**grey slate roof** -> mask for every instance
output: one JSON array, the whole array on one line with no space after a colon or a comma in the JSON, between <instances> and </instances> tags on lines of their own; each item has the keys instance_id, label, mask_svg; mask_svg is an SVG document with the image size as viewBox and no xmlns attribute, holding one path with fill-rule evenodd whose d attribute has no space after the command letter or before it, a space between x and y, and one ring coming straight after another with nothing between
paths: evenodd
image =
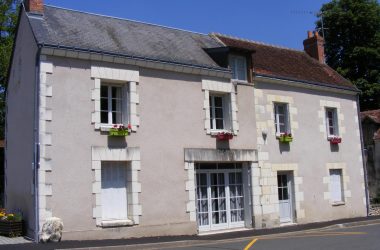
<instances>
[{"instance_id":1,"label":"grey slate roof","mask_svg":"<svg viewBox=\"0 0 380 250\"><path fill-rule=\"evenodd\" d=\"M208 35L190 32L177 29L127 20L92 14L45 5L44 15L42 19L29 17L32 29L39 44L67 47L74 47L78 49L116 54L174 63L226 70L218 66L208 55L202 48L220 47L221 45Z\"/></svg>"}]
</instances>

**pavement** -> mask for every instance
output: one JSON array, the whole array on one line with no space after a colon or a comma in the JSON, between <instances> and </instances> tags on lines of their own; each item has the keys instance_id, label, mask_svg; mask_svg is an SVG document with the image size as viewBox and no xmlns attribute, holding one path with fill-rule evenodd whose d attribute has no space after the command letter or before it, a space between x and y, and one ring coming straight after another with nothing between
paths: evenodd
<instances>
[{"instance_id":1,"label":"pavement","mask_svg":"<svg viewBox=\"0 0 380 250\"><path fill-rule=\"evenodd\" d=\"M174 249L195 250L226 249L253 250L272 249L291 250L306 249L310 250L319 249L356 249L370 250L373 249L380 250L380 216L349 219L319 223L290 226L270 229L252 230L206 235L154 237L146 238L111 240L79 241L64 241L57 243L40 244L30 243L7 245L0 245L0 249L62 249L93 250L108 249L112 250L147 249L151 250L158 249L165 249L170 250Z\"/></svg>"},{"instance_id":2,"label":"pavement","mask_svg":"<svg viewBox=\"0 0 380 250\"><path fill-rule=\"evenodd\" d=\"M33 242L23 237L14 237L12 238L4 236L0 236L0 245L18 244L32 243Z\"/></svg>"}]
</instances>

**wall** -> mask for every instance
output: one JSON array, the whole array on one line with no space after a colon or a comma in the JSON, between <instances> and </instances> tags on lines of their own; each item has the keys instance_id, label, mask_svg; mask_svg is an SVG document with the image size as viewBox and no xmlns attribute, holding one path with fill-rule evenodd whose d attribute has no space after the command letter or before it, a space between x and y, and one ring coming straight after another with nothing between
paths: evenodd
<instances>
[{"instance_id":1,"label":"wall","mask_svg":"<svg viewBox=\"0 0 380 250\"><path fill-rule=\"evenodd\" d=\"M188 74L139 68L140 79L137 88L139 99L138 111L140 118L140 125L136 132L125 138L111 138L95 130L91 120L91 114L94 105L91 99L91 92L95 84L90 74L92 62L54 57L48 57L47 61L54 63L53 74L47 76L47 82L52 85L53 94L49 105L53 111L51 124L52 144L50 152L53 164L51 173L47 177L47 182L52 183L52 196L47 205L52 210L52 215L62 218L64 223L65 239L109 238L145 236L163 234L196 234L196 222L190 222L186 207L188 200L185 183L187 176L184 159L184 148L216 148L216 139L206 134L204 119L205 115L203 107L204 96L200 76ZM102 229L97 227L91 212L95 202L92 192L93 172L91 168L91 146L114 147L139 147L141 155L141 169L138 177L141 184L140 203L143 207L139 225L112 229ZM238 85L237 92L239 132L230 143L230 149L255 149L256 139L254 114L252 110L254 103L252 86ZM103 63L95 63L102 66L136 69L136 67Z\"/></svg>"},{"instance_id":2,"label":"wall","mask_svg":"<svg viewBox=\"0 0 380 250\"><path fill-rule=\"evenodd\" d=\"M279 224L278 203L276 181L277 171L288 170L293 171L294 175L295 202L297 222L302 223L332 220L342 218L366 216L363 168L359 130L355 96L311 90L260 81L255 84L255 99L259 157L259 166L262 176L262 184L257 191L259 195L255 201L261 200L263 204L263 216L256 221L258 227L271 227ZM284 102L289 103L289 109L292 132L294 139L289 145L279 143L275 135L273 102ZM338 110L338 115L340 134L343 142L337 147L330 146L326 133L324 106L336 106ZM333 206L330 201L329 182L329 168L343 168L343 180L345 201L345 205ZM263 130L268 133L265 141L262 135Z\"/></svg>"},{"instance_id":3,"label":"wall","mask_svg":"<svg viewBox=\"0 0 380 250\"><path fill-rule=\"evenodd\" d=\"M34 206L33 183L33 161L34 135L33 131L34 117L35 70L35 61L37 52L37 48L24 11L21 17L12 64L12 68L9 80L7 94L6 140L5 161L5 167L6 183L5 187L6 203L6 209L10 211L22 210L26 224L28 236L33 237L34 227Z\"/></svg>"}]
</instances>

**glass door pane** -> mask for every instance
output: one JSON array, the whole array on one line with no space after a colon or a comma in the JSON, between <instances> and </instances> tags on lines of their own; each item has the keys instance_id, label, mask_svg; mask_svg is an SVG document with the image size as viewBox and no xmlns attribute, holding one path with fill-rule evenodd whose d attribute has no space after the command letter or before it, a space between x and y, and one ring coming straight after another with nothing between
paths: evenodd
<instances>
[{"instance_id":1,"label":"glass door pane","mask_svg":"<svg viewBox=\"0 0 380 250\"><path fill-rule=\"evenodd\" d=\"M240 172L231 172L233 173L229 173L229 188L230 194L229 192L230 200L230 212L231 222L239 222L244 221L244 199L243 192L242 177L242 173Z\"/></svg>"},{"instance_id":2,"label":"glass door pane","mask_svg":"<svg viewBox=\"0 0 380 250\"><path fill-rule=\"evenodd\" d=\"M210 177L211 199L211 208L212 224L215 225L220 224L227 223L227 212L226 201L225 182L225 178L224 173L210 173Z\"/></svg>"},{"instance_id":3,"label":"glass door pane","mask_svg":"<svg viewBox=\"0 0 380 250\"><path fill-rule=\"evenodd\" d=\"M209 225L209 211L208 207L209 205L207 189L208 188L207 183L207 174L205 173L198 173L196 174L197 188L197 200L198 218L198 222L199 226L202 226Z\"/></svg>"}]
</instances>

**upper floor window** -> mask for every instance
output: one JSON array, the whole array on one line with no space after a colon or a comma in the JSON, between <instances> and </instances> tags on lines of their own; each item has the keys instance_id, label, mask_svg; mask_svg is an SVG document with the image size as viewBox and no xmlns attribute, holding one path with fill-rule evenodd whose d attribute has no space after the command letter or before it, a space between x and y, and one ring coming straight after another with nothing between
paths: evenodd
<instances>
[{"instance_id":1,"label":"upper floor window","mask_svg":"<svg viewBox=\"0 0 380 250\"><path fill-rule=\"evenodd\" d=\"M230 56L230 65L232 72L232 79L236 80L247 81L247 67L246 58L243 56Z\"/></svg>"},{"instance_id":2,"label":"upper floor window","mask_svg":"<svg viewBox=\"0 0 380 250\"><path fill-rule=\"evenodd\" d=\"M229 110L230 110L230 101L228 97L230 96L226 95L222 95L210 94L209 96L210 114L210 126L211 130L227 130L231 129Z\"/></svg>"},{"instance_id":3,"label":"upper floor window","mask_svg":"<svg viewBox=\"0 0 380 250\"><path fill-rule=\"evenodd\" d=\"M328 136L338 136L339 134L338 128L337 113L337 109L335 108L326 108L326 120L327 132Z\"/></svg>"},{"instance_id":4,"label":"upper floor window","mask_svg":"<svg viewBox=\"0 0 380 250\"><path fill-rule=\"evenodd\" d=\"M101 111L100 109L101 117L101 123L109 125L116 124L122 124L124 116L126 116L125 110L123 110L123 87L121 86L109 84L101 84L101 94L100 99Z\"/></svg>"},{"instance_id":5,"label":"upper floor window","mask_svg":"<svg viewBox=\"0 0 380 250\"><path fill-rule=\"evenodd\" d=\"M288 104L284 103L274 103L274 110L275 118L274 116L275 122L276 134L281 134L288 133L292 132L290 130L289 116L288 111Z\"/></svg>"}]
</instances>

